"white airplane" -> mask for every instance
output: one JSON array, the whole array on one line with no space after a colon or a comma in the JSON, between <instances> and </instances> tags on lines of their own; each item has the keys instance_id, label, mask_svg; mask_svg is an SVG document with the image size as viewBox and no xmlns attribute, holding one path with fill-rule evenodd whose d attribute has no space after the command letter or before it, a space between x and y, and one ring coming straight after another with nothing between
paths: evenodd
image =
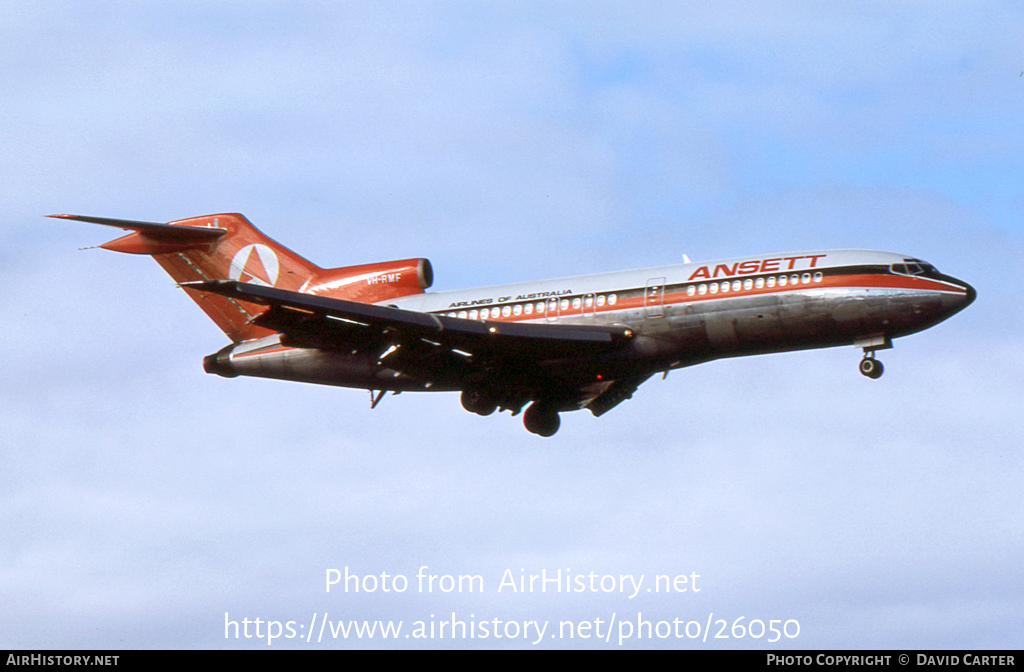
<instances>
[{"instance_id":1,"label":"white airplane","mask_svg":"<svg viewBox=\"0 0 1024 672\"><path fill-rule=\"evenodd\" d=\"M252 376L370 389L374 408L387 391L460 391L464 408L484 416L499 409L518 414L525 406L524 423L529 432L550 437L560 428L559 412L587 409L598 417L629 397L651 375L720 358L845 345L864 349L859 372L875 379L884 371L874 352L891 347L892 340L930 327L968 306L977 295L971 286L916 258L886 252L839 250L774 254L425 294L433 275L429 260L415 259L327 269L320 268L262 234L240 214L227 213L174 221L166 224L72 215L51 216L119 227L133 232L101 246L107 250L152 255L233 341L204 360L205 371L227 377Z\"/></svg>"}]
</instances>

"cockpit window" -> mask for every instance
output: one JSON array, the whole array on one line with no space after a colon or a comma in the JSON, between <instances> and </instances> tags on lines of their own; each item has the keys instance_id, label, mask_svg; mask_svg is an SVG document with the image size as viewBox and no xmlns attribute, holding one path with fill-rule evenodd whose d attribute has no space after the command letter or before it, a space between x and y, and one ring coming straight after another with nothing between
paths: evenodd
<instances>
[{"instance_id":1,"label":"cockpit window","mask_svg":"<svg viewBox=\"0 0 1024 672\"><path fill-rule=\"evenodd\" d=\"M906 258L903 263L891 264L890 271L896 274L916 276L933 277L939 277L940 273L933 265L918 259L914 259Z\"/></svg>"}]
</instances>

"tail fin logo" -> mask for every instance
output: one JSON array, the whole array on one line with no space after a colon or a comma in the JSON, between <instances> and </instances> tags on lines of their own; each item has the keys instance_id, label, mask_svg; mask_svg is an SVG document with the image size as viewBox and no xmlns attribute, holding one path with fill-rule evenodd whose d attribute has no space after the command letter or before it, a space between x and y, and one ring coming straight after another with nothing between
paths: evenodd
<instances>
[{"instance_id":1,"label":"tail fin logo","mask_svg":"<svg viewBox=\"0 0 1024 672\"><path fill-rule=\"evenodd\" d=\"M276 253L268 246L261 244L251 244L243 247L236 253L232 259L229 270L229 279L265 286L274 286L279 275L279 263Z\"/></svg>"}]
</instances>

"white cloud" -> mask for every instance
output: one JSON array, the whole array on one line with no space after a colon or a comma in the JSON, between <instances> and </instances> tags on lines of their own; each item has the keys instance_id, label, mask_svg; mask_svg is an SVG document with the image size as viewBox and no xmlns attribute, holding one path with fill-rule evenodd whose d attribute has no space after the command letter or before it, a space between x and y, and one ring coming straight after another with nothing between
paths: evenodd
<instances>
[{"instance_id":1,"label":"white cloud","mask_svg":"<svg viewBox=\"0 0 1024 672\"><path fill-rule=\"evenodd\" d=\"M2 12L1 202L0 317L7 334L0 399L0 522L0 592L14 628L0 636L5 647L222 646L223 612L307 622L314 611L412 619L453 610L496 616L604 618L638 603L608 596L346 597L322 594L323 570L483 572L494 583L505 569L702 574L705 593L646 600L640 610L701 620L708 613L797 617L803 630L794 647L1013 646L1021 586L1009 563L1020 554L1018 455L1021 353L1012 274L1020 251L1019 190L1008 162L1020 149L1017 114L1015 9L803 5L555 4L242 5L63 5L4 3ZM633 399L599 420L577 412L549 442L527 435L517 418L466 415L454 395L391 396L372 413L365 392L203 375L200 358L224 344L221 336L150 260L73 249L102 242L110 231L38 218L54 210L158 220L240 209L271 235L325 266L430 254L443 288L635 266L792 248L873 247L919 255L979 288L977 304L933 330L898 341L881 382L859 377L853 348L709 363L646 383Z\"/></svg>"}]
</instances>

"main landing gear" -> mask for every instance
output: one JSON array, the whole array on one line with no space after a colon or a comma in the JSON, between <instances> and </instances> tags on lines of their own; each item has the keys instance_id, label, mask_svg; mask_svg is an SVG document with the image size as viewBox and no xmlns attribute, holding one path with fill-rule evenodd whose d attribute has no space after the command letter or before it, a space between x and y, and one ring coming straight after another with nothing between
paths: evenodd
<instances>
[{"instance_id":1,"label":"main landing gear","mask_svg":"<svg viewBox=\"0 0 1024 672\"><path fill-rule=\"evenodd\" d=\"M483 416L491 415L497 408L497 403L491 396L480 390L471 388L463 390L461 397L461 403L466 410Z\"/></svg>"},{"instance_id":2,"label":"main landing gear","mask_svg":"<svg viewBox=\"0 0 1024 672\"><path fill-rule=\"evenodd\" d=\"M860 372L865 376L872 379L877 379L882 376L884 369L882 362L874 358L874 351L865 350L864 356L859 365Z\"/></svg>"},{"instance_id":3,"label":"main landing gear","mask_svg":"<svg viewBox=\"0 0 1024 672\"><path fill-rule=\"evenodd\" d=\"M524 413L524 425L528 431L543 437L549 437L554 435L558 430L560 426L560 419L557 411L542 402L535 401Z\"/></svg>"},{"instance_id":4,"label":"main landing gear","mask_svg":"<svg viewBox=\"0 0 1024 672\"><path fill-rule=\"evenodd\" d=\"M554 435L560 427L560 418L555 406L549 402L539 401L534 401L527 409L524 414L524 424L527 430L542 437L549 437ZM503 410L511 410L513 415L517 415L525 402L521 401L517 403L500 402L485 389L467 388L461 392L461 403L466 410L482 416L492 415L501 405Z\"/></svg>"}]
</instances>

